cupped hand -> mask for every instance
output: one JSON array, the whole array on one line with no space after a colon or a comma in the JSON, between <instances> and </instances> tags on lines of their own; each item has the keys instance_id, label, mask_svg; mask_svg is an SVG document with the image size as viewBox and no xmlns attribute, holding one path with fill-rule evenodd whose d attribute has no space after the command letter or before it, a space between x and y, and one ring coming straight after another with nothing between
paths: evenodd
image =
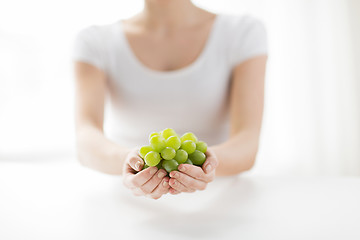
<instances>
[{"instance_id":1,"label":"cupped hand","mask_svg":"<svg viewBox=\"0 0 360 240\"><path fill-rule=\"evenodd\" d=\"M157 167L150 167L144 170L142 170L144 162L138 153L138 149L135 148L129 152L125 160L123 170L123 182L125 186L132 190L133 194L137 196L147 196L153 199L158 199L169 191L169 178L164 176L168 175L164 169L157 169Z\"/></svg>"},{"instance_id":2,"label":"cupped hand","mask_svg":"<svg viewBox=\"0 0 360 240\"><path fill-rule=\"evenodd\" d=\"M178 171L174 171L170 172L170 178L169 183L170 187L169 192L172 194L177 194L181 192L193 192L197 190L204 190L209 182L213 181L215 177L215 170L218 165L218 160L214 152L209 148L206 153L207 158L202 167L197 166L188 164L180 164L178 167Z\"/></svg>"}]
</instances>

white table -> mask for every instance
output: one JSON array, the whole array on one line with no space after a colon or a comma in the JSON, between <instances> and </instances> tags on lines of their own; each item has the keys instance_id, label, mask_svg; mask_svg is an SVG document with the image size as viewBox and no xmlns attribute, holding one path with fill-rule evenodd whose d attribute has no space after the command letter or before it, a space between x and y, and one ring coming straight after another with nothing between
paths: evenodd
<instances>
[{"instance_id":1,"label":"white table","mask_svg":"<svg viewBox=\"0 0 360 240\"><path fill-rule=\"evenodd\" d=\"M158 200L132 196L130 192L121 185L121 177L102 174L80 166L76 161L55 161L28 163L20 162L0 161L0 240L27 240L31 239L42 240L50 240L59 239L63 240L162 239L284 239L288 240L301 239L337 239L356 240L360 239L360 178L289 177L275 177L241 176L217 179L204 191L191 194L183 194L176 196L168 195Z\"/></svg>"}]
</instances>

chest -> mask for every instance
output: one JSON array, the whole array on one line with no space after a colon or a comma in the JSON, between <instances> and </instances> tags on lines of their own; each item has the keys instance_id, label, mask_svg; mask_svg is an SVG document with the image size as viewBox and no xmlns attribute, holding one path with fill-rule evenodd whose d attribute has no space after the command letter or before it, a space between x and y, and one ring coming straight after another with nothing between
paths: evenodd
<instances>
[{"instance_id":1,"label":"chest","mask_svg":"<svg viewBox=\"0 0 360 240\"><path fill-rule=\"evenodd\" d=\"M196 61L205 49L211 34L212 26L210 23L196 28L174 30L170 32L160 32L138 31L134 30L129 27L124 27L124 33L129 49L138 60L144 65L154 70L165 71L177 70L190 65Z\"/></svg>"}]
</instances>

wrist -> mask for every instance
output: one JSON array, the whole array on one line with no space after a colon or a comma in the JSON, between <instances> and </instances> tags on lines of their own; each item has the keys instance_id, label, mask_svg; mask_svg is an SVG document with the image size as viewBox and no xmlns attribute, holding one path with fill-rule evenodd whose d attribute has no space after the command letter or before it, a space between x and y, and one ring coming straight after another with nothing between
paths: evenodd
<instances>
[{"instance_id":1,"label":"wrist","mask_svg":"<svg viewBox=\"0 0 360 240\"><path fill-rule=\"evenodd\" d=\"M124 165L126 161L126 159L128 155L133 149L129 148L122 148L118 147L112 154L112 159L117 159L118 163L119 161L120 169L120 174L122 174Z\"/></svg>"}]
</instances>

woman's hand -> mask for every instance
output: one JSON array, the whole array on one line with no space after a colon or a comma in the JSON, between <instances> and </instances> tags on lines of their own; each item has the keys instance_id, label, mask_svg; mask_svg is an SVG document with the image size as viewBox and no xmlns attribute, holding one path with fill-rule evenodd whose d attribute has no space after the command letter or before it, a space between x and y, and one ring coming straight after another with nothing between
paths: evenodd
<instances>
[{"instance_id":1,"label":"woman's hand","mask_svg":"<svg viewBox=\"0 0 360 240\"><path fill-rule=\"evenodd\" d=\"M132 190L133 194L137 196L147 196L154 199L158 199L169 191L169 178L164 176L168 175L164 169L157 170L157 167L150 167L144 170L142 170L144 162L138 154L138 149L132 149L126 157L123 170L123 182L125 186Z\"/></svg>"},{"instance_id":2,"label":"woman's hand","mask_svg":"<svg viewBox=\"0 0 360 240\"><path fill-rule=\"evenodd\" d=\"M214 153L211 149L208 149L206 153L207 158L202 167L197 166L188 164L180 164L178 168L179 171L172 171L170 174L170 178L169 182L170 188L169 192L172 194L177 194L181 192L193 192L197 190L204 190L209 182L213 181L215 177L215 170L218 165L218 160Z\"/></svg>"}]
</instances>

